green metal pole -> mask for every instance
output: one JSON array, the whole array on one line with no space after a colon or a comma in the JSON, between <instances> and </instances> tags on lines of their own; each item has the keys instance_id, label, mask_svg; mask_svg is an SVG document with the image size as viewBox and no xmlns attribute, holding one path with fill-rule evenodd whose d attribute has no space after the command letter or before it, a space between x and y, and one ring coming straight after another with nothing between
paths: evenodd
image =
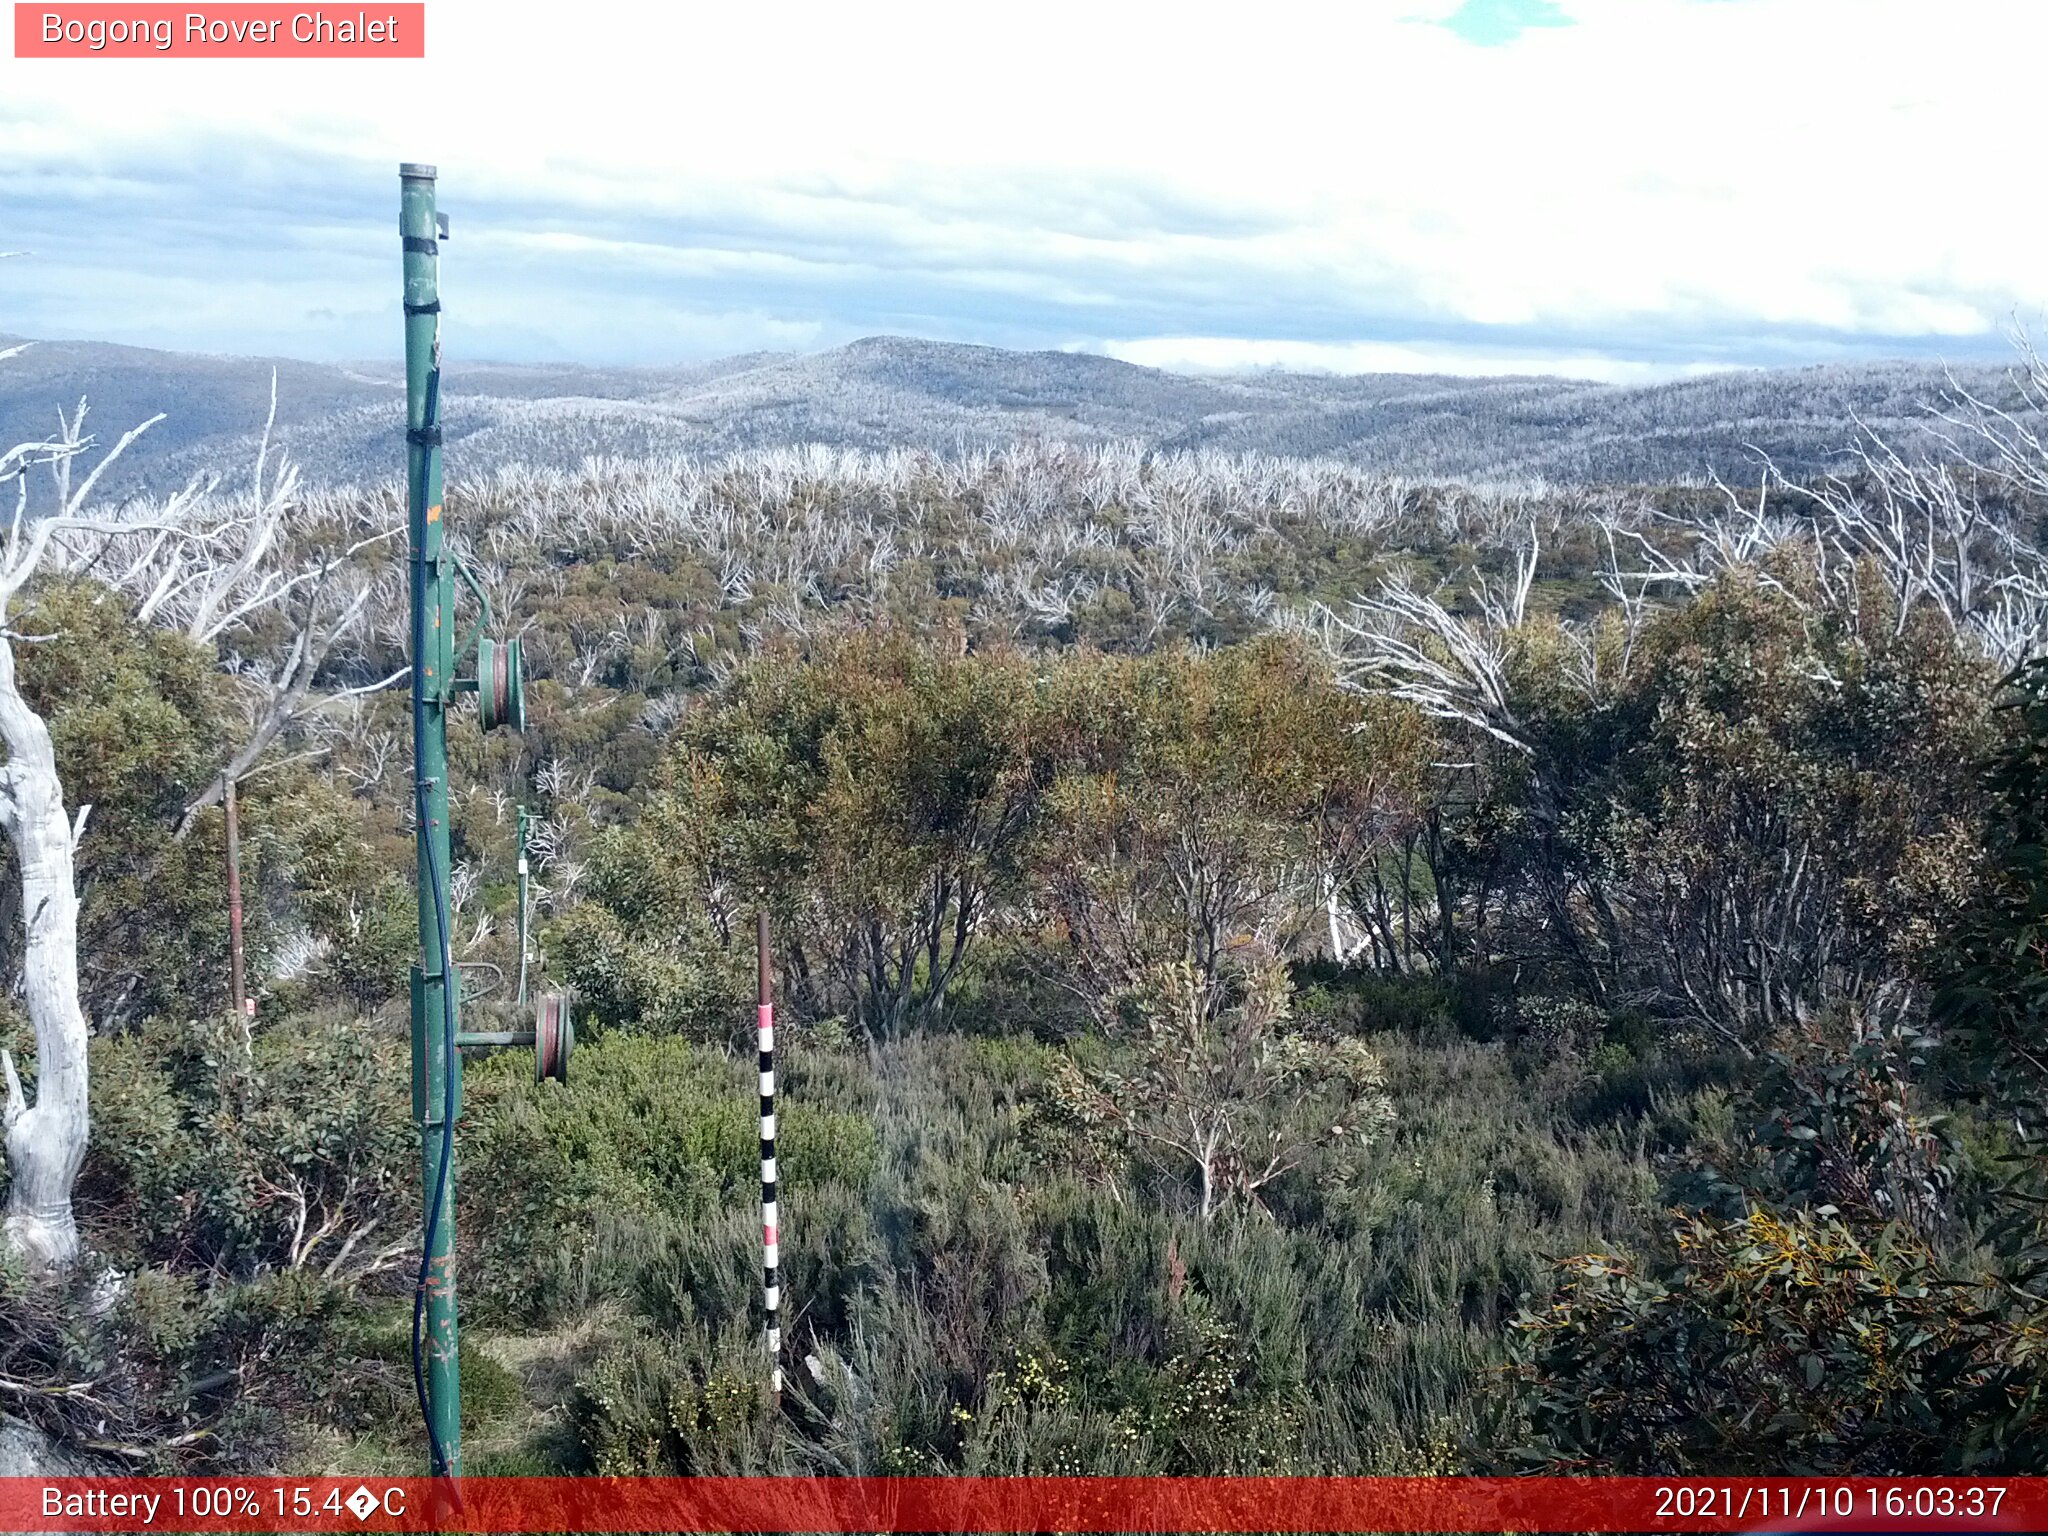
<instances>
[{"instance_id":1,"label":"green metal pole","mask_svg":"<svg viewBox=\"0 0 2048 1536\"><path fill-rule=\"evenodd\" d=\"M440 357L437 220L434 167L410 164L400 166L407 385L408 496L416 829L421 960L412 985L414 1107L422 1138L426 1235L415 1329L416 1365L430 1437L430 1472L437 1476L460 1476L460 1388L458 1362L453 1134L460 1107L461 1056L455 1044L457 999L452 964L446 715L454 694L454 581L443 548L443 472L439 420Z\"/></svg>"}]
</instances>

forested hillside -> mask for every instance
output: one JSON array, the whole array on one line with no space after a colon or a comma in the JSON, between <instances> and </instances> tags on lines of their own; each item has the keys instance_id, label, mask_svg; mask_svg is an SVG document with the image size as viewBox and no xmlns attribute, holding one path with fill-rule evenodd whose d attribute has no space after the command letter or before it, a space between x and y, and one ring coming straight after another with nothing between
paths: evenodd
<instances>
[{"instance_id":1,"label":"forested hillside","mask_svg":"<svg viewBox=\"0 0 2048 1536\"><path fill-rule=\"evenodd\" d=\"M1703 483L1713 477L1754 482L1763 455L1799 477L1832 470L1866 427L1905 452L1934 448L1945 428L1927 409L1954 382L2038 425L2039 418L1995 366L1903 362L1734 371L1654 385L1614 386L1557 378L1289 374L1186 375L1082 353L1015 351L876 336L816 355L752 354L684 367L640 369L450 363L446 423L452 465L472 476L514 466L573 471L588 457L698 456L815 445L866 450L998 451L1017 440L1330 459L1386 475L1496 483ZM40 342L0 373L0 441L42 436L83 392L111 426L166 412L168 417L111 475L111 492L208 477L253 455L273 371L280 377L276 440L292 451L313 485L378 484L403 452L394 424L404 381L388 364L347 367L177 354L80 342Z\"/></svg>"},{"instance_id":2,"label":"forested hillside","mask_svg":"<svg viewBox=\"0 0 2048 1536\"><path fill-rule=\"evenodd\" d=\"M1973 462L1893 458L1867 438L1833 481L1795 465L1742 487L1428 485L1333 459L1056 442L870 452L827 447L469 470L450 489L445 519L531 674L523 734L453 722L454 927L472 1008L489 1017L516 975L516 809L530 807L541 975L573 991L581 1044L565 1085L513 1050L470 1067L457 1167L469 1472L2048 1472L2041 1147L2043 950L2048 468L2018 418L1950 401ZM416 957L400 492L303 486L271 451L205 495L128 503L96 525L82 492L97 450L59 443L0 464L35 505L0 564L0 725L44 720L76 874L78 999L90 1031L90 1137L74 1190L80 1257L0 1266L4 1406L74 1451L135 1468L414 1469L423 1456L407 1353L421 1173L408 1107L407 974ZM784 1400L770 1403L761 1338L752 919L769 912L781 1023ZM1540 386L1503 414L1577 464L1637 464L1654 429L1625 410L1578 440ZM222 776L235 778L253 1023L231 1012ZM8 1148L42 1104L30 996L0 1017L13 1061ZM18 852L0 880L9 982L39 967ZM11 746L7 827L21 850L34 764Z\"/></svg>"}]
</instances>

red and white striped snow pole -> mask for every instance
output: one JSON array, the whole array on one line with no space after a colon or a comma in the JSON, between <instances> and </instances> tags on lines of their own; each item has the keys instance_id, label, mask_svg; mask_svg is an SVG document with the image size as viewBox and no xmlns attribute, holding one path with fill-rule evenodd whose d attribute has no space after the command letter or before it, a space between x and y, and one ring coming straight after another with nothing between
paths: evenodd
<instances>
[{"instance_id":1,"label":"red and white striped snow pole","mask_svg":"<svg viewBox=\"0 0 2048 1536\"><path fill-rule=\"evenodd\" d=\"M778 1406L782 1389L780 1342L779 1224L777 1194L774 1051L774 1012L772 996L768 917L764 909L757 917L759 1083L760 1095L760 1142L764 1252L764 1305L767 1349L771 1371L771 1389Z\"/></svg>"}]
</instances>

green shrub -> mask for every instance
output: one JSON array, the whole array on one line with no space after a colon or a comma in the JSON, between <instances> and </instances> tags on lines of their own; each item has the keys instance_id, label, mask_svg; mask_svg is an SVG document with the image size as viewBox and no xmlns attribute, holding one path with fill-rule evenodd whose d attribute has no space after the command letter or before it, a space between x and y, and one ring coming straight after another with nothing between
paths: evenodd
<instances>
[{"instance_id":1,"label":"green shrub","mask_svg":"<svg viewBox=\"0 0 2048 1536\"><path fill-rule=\"evenodd\" d=\"M703 1042L735 1042L752 1023L750 978L734 947L722 944L702 917L701 904L686 900L653 912L644 887L657 869L673 865L673 848L658 845L642 832L612 831L599 841L594 858L594 900L580 903L546 929L546 945L580 1006L603 1026L650 1034L675 1034ZM674 881L672 872L657 887L663 890Z\"/></svg>"},{"instance_id":2,"label":"green shrub","mask_svg":"<svg viewBox=\"0 0 2048 1536\"><path fill-rule=\"evenodd\" d=\"M348 1394L362 1378L346 1342L358 1303L354 1289L305 1270L277 1271L243 1282L152 1265L117 1276L89 1263L61 1277L30 1276L10 1257L0 1260L0 1374L19 1387L8 1404L71 1449L117 1455L132 1470L152 1473L257 1470L287 1463L298 1435L308 1423L345 1421Z\"/></svg>"},{"instance_id":3,"label":"green shrub","mask_svg":"<svg viewBox=\"0 0 2048 1536\"><path fill-rule=\"evenodd\" d=\"M1454 988L1434 974L1384 974L1367 971L1340 971L1326 964L1297 967L1297 1014L1304 1024L1343 1033L1393 1032L1426 1037L1442 1034L1455 1027L1457 1002Z\"/></svg>"},{"instance_id":4,"label":"green shrub","mask_svg":"<svg viewBox=\"0 0 2048 1536\"><path fill-rule=\"evenodd\" d=\"M344 1278L390 1270L399 1260L392 1247L416 1200L416 1131L411 1127L403 1047L360 1022L338 1019L280 1020L248 1036L234 1019L214 1018L184 1023L156 1022L134 1034L92 1042L94 1133L77 1195L95 1239L129 1262L174 1263L245 1276L275 1268L306 1268Z\"/></svg>"},{"instance_id":5,"label":"green shrub","mask_svg":"<svg viewBox=\"0 0 2048 1536\"><path fill-rule=\"evenodd\" d=\"M577 1388L570 1411L590 1470L605 1476L690 1475L753 1475L767 1468L771 1407L758 1337L730 1333L716 1346L697 1343L698 1336L629 1336L596 1362Z\"/></svg>"},{"instance_id":6,"label":"green shrub","mask_svg":"<svg viewBox=\"0 0 2048 1536\"><path fill-rule=\"evenodd\" d=\"M2048 1404L2042 1392L2044 1309L1986 1277L1959 1276L1905 1227L1860 1234L1839 1220L1805 1213L1782 1217L1759 1210L1733 1223L1698 1217L1677 1230L1675 1258L1647 1263L1599 1252L1565 1261L1561 1288L1548 1305L1524 1312L1513 1376L1530 1426L1522 1457L1551 1470L1644 1475L1706 1472L1733 1475L2039 1472L2048 1468Z\"/></svg>"},{"instance_id":7,"label":"green shrub","mask_svg":"<svg viewBox=\"0 0 2048 1536\"><path fill-rule=\"evenodd\" d=\"M465 1086L465 1132L459 1143L468 1295L489 1314L544 1323L589 1295L637 1284L651 1259L674 1260L674 1235L725 1214L758 1222L758 1105L751 1064L678 1037L640 1037L614 1033L577 1052L571 1084L533 1083L527 1053L509 1052L472 1070ZM795 1199L835 1183L863 1189L875 1172L876 1130L865 1116L794 1100L779 1112L779 1161Z\"/></svg>"}]
</instances>

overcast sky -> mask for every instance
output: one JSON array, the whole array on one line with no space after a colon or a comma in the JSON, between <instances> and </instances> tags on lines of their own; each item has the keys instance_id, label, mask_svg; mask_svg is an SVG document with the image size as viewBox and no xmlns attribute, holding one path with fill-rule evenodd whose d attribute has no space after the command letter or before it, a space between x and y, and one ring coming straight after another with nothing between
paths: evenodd
<instances>
[{"instance_id":1,"label":"overcast sky","mask_svg":"<svg viewBox=\"0 0 2048 1536\"><path fill-rule=\"evenodd\" d=\"M759 349L819 349L872 333L1099 352L1167 366L1555 372L1628 381L1714 367L1894 356L2001 358L2010 322L2038 324L2048 303L2048 197L2035 184L2035 80L2048 38L2048 7L2025 0L1385 0L1247 5L1081 0L731 4L429 0L427 61L0 60L0 247L34 253L0 265L0 332L337 360L398 351L397 162L435 161L455 233L442 262L450 350L500 359L667 363Z\"/></svg>"}]
</instances>

